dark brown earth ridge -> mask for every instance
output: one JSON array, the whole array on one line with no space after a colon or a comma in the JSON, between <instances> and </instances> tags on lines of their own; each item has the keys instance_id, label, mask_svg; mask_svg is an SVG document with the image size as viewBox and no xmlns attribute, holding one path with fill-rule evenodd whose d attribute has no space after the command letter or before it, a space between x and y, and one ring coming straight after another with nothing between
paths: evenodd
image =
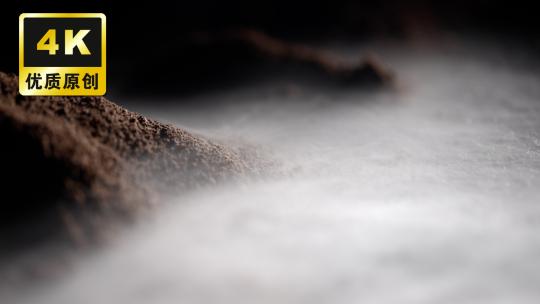
<instances>
[{"instance_id":1,"label":"dark brown earth ridge","mask_svg":"<svg viewBox=\"0 0 540 304\"><path fill-rule=\"evenodd\" d=\"M253 150L227 147L170 125L163 124L127 110L101 97L26 97L18 94L18 77L0 72L0 172L2 191L0 234L3 227L20 226L34 234L33 228L57 227L68 232L72 239L81 240L94 235L96 230L103 231L108 224L107 218L132 218L133 214L150 207L172 189L176 192L225 180L229 178L259 171L263 163ZM258 31L248 29L224 32L216 37L208 36L207 40L214 43L224 40L263 57L293 65L312 68L336 81L356 85L370 84L383 85L393 84L393 74L372 58L362 58L359 62L347 63L321 50L279 40Z\"/></svg>"},{"instance_id":2,"label":"dark brown earth ridge","mask_svg":"<svg viewBox=\"0 0 540 304\"><path fill-rule=\"evenodd\" d=\"M160 195L172 187L178 190L216 182L231 176L248 171L248 165L239 153L178 128L155 121L129 111L101 97L27 97L19 95L17 76L0 73L0 138L2 142L0 151L2 196L2 227L28 222L36 223L36 217L50 216L55 225L67 227L73 238L85 238L86 229L99 224L104 215L130 215L153 204Z\"/></svg>"}]
</instances>

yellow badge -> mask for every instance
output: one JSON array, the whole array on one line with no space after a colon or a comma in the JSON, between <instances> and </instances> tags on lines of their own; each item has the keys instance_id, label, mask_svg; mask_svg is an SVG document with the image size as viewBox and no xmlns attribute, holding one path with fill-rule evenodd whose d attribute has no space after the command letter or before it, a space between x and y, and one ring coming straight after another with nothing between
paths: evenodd
<instances>
[{"instance_id":1,"label":"yellow badge","mask_svg":"<svg viewBox=\"0 0 540 304\"><path fill-rule=\"evenodd\" d=\"M19 18L19 90L22 95L104 95L106 91L106 18L104 14L98 13L22 13Z\"/></svg>"}]
</instances>

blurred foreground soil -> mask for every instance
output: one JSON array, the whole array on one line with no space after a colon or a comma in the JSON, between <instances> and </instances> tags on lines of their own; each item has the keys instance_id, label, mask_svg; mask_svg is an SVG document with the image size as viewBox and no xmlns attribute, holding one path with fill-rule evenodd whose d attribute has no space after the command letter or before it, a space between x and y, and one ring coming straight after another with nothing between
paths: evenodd
<instances>
[{"instance_id":1,"label":"blurred foreground soil","mask_svg":"<svg viewBox=\"0 0 540 304\"><path fill-rule=\"evenodd\" d=\"M0 151L2 195L1 227L10 228L16 226L25 228L34 239L44 227L65 230L73 240L83 241L94 234L97 227L102 230L104 226L103 219L110 215L128 218L138 211L151 206L161 194L173 188L177 191L223 180L230 176L248 172L249 165L239 152L172 126L148 119L136 113L131 112L101 97L25 97L18 94L18 77L0 72L0 136L2 143ZM20 237L18 233L10 236Z\"/></svg>"}]
</instances>

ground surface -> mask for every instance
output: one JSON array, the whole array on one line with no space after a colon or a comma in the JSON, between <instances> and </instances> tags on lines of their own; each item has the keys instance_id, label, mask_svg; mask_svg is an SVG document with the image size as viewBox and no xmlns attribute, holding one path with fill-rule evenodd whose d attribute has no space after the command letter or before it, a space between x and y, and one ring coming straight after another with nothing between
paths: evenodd
<instances>
[{"instance_id":1,"label":"ground surface","mask_svg":"<svg viewBox=\"0 0 540 304\"><path fill-rule=\"evenodd\" d=\"M0 136L3 146L0 152L0 183L2 187L3 202L0 206L0 236L8 235L10 239L7 243L22 242L26 237L22 230L30 230L30 235L40 234L33 231L52 230L50 226L60 226L60 231L72 230L73 237L79 239L91 238L97 230L106 230L104 223L94 223L94 216L101 217L106 214L124 217L130 217L141 209L147 209L172 188L178 192L230 178L236 174L248 172L245 159L237 152L181 129L155 121L121 107L101 97L25 97L17 94L18 88L17 76L0 72ZM62 233L53 232L49 238ZM5 249L0 251L0 256L4 254Z\"/></svg>"},{"instance_id":2,"label":"ground surface","mask_svg":"<svg viewBox=\"0 0 540 304\"><path fill-rule=\"evenodd\" d=\"M331 89L311 84L291 87L283 78L245 89L195 97L191 106L179 106L172 102L146 105L131 101L130 107L145 114L227 141L240 140L262 145L282 161L285 173L262 180L201 190L185 194L153 220L125 234L116 244L80 259L68 274L21 290L2 288L8 303L354 303L538 303L540 272L540 76L537 62L525 52L473 39L464 45L451 42L419 48L383 44L374 47L396 73L401 84L397 92L367 93L363 91Z\"/></svg>"}]
</instances>

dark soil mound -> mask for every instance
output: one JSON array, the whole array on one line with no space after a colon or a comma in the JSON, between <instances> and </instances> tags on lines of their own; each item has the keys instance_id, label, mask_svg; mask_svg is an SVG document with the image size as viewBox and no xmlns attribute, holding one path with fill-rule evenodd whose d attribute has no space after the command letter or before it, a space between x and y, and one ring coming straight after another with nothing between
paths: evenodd
<instances>
[{"instance_id":1,"label":"dark soil mound","mask_svg":"<svg viewBox=\"0 0 540 304\"><path fill-rule=\"evenodd\" d=\"M126 93L133 92L127 88L137 87L136 94L146 93L153 97L157 94L191 94L255 83L274 77L294 83L308 81L319 87L324 86L340 90L362 88L392 88L395 84L395 77L388 67L372 53L363 52L355 59L346 57L323 48L281 39L254 29L244 28L204 31L178 36L165 55L159 47L139 55L153 59L150 65L143 57L135 59L136 66L129 63L122 67L122 81L116 81L124 84ZM153 75L157 66L164 67L160 73L161 77L141 77L141 75Z\"/></svg>"},{"instance_id":2,"label":"dark soil mound","mask_svg":"<svg viewBox=\"0 0 540 304\"><path fill-rule=\"evenodd\" d=\"M2 190L1 217L3 227L21 226L28 227L45 220L48 227L65 227L78 239L88 227L100 225L99 220L105 215L129 215L151 205L159 194L173 187L177 190L222 180L233 174L245 172L248 166L235 151L193 135L181 129L154 121L127 110L101 97L25 97L18 94L18 77L0 72L0 169Z\"/></svg>"}]
</instances>

